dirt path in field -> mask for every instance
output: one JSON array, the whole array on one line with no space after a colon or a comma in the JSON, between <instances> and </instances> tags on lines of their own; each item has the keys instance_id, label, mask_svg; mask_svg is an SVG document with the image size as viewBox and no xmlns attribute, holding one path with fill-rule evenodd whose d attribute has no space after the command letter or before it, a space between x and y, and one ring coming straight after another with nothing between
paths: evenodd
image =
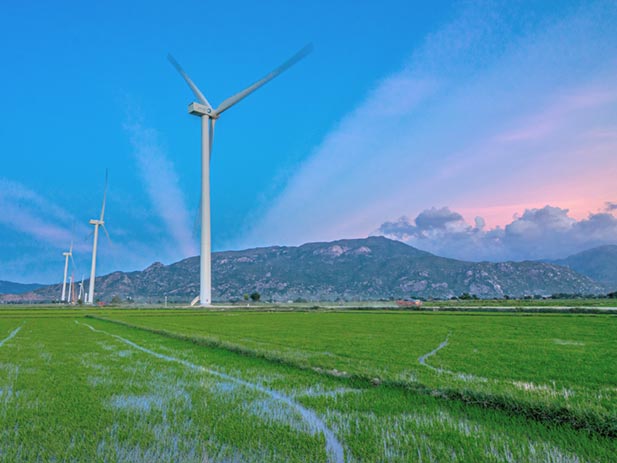
<instances>
[{"instance_id":1,"label":"dirt path in field","mask_svg":"<svg viewBox=\"0 0 617 463\"><path fill-rule=\"evenodd\" d=\"M8 341L15 337L17 333L21 330L22 326L20 326L15 329L4 339L0 340L0 347L1 347Z\"/></svg>"},{"instance_id":2,"label":"dirt path in field","mask_svg":"<svg viewBox=\"0 0 617 463\"><path fill-rule=\"evenodd\" d=\"M446 338L438 347L426 354L425 354L418 358L420 364L440 373L447 373L454 374L454 372L433 366L426 363L426 359L436 354L440 350L447 347L450 334L449 332Z\"/></svg>"},{"instance_id":3,"label":"dirt path in field","mask_svg":"<svg viewBox=\"0 0 617 463\"><path fill-rule=\"evenodd\" d=\"M326 440L326 451L328 455L328 461L336 463L344 463L344 452L343 447L334 434L314 411L306 408L289 397L281 393L267 388L258 384L249 382L240 378L236 377L189 362L185 360L156 352L135 343L123 337L97 329L88 324L76 321L76 323L84 325L94 332L101 333L114 338L136 349L162 360L178 363L192 370L203 372L265 394L299 412L304 420L311 428L314 432L323 434Z\"/></svg>"}]
</instances>

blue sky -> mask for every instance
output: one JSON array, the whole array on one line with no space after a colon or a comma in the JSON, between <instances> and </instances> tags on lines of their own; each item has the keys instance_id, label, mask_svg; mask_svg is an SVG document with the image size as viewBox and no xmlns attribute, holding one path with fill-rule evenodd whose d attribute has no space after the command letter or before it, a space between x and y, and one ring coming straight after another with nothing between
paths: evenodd
<instances>
[{"instance_id":1,"label":"blue sky","mask_svg":"<svg viewBox=\"0 0 617 463\"><path fill-rule=\"evenodd\" d=\"M164 57L171 51L214 105L245 87L310 41L316 48L308 58L224 114L217 125L212 164L212 231L215 250L365 236L379 232L443 254L467 259L536 258L617 240L614 216L617 133L617 35L615 2L173 2L6 2L0 8L0 33L4 54L0 93L3 109L0 119L0 280L53 282L61 279L63 252L74 236L77 277L88 272L91 246L89 219L98 216L106 167L109 171L109 193L106 220L114 245L101 240L99 273L143 268L156 260L169 263L197 253L194 223L199 195L199 120L185 113L192 94ZM569 236L586 223L600 224L593 241ZM427 231L415 222L425 211L439 219ZM552 233L561 233L563 246L547 248ZM518 232L515 242L506 236L507 226ZM459 237L471 240L462 252ZM483 245L498 240L498 250Z\"/></svg>"}]
</instances>

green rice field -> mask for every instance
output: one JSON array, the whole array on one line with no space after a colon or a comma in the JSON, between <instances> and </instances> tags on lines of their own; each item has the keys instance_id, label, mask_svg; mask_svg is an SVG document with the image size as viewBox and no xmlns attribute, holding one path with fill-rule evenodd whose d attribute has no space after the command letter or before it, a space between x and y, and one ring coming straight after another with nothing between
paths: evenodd
<instances>
[{"instance_id":1,"label":"green rice field","mask_svg":"<svg viewBox=\"0 0 617 463\"><path fill-rule=\"evenodd\" d=\"M78 309L13 308L0 310L0 462L90 461L95 462L489 462L611 462L617 454L617 316L609 314L559 314L367 311L244 312L189 309Z\"/></svg>"}]
</instances>

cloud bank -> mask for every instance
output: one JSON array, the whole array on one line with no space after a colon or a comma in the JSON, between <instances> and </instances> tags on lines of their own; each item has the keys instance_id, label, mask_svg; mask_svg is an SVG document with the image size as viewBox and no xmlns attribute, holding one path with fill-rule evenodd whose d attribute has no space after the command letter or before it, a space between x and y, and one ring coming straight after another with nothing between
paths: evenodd
<instances>
[{"instance_id":1,"label":"cloud bank","mask_svg":"<svg viewBox=\"0 0 617 463\"><path fill-rule=\"evenodd\" d=\"M591 247L608 244L617 244L617 218L609 212L600 212L591 214L585 219L577 220L568 215L568 210L548 205L538 209L528 209L505 226L486 230L482 217L476 217L474 225L468 224L462 215L445 207L428 209L420 213L414 220L404 217L382 224L376 234L399 240L418 248L443 256L472 261L487 260L491 261L563 258Z\"/></svg>"}]
</instances>

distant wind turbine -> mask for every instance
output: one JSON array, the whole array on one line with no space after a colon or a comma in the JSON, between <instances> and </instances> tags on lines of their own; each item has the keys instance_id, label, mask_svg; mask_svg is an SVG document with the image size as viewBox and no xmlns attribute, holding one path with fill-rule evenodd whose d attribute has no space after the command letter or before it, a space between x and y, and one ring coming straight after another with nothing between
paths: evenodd
<instances>
[{"instance_id":1,"label":"distant wind turbine","mask_svg":"<svg viewBox=\"0 0 617 463\"><path fill-rule=\"evenodd\" d=\"M104 217L108 179L107 170L106 172L104 193L101 212L99 219L92 219L88 222L94 226L94 237L92 255L91 274L89 284L89 290L87 294L87 303L91 305L94 303L95 275L96 271L97 246L98 242L98 234L99 226L102 227L108 239L111 241L109 234L105 226Z\"/></svg>"},{"instance_id":2,"label":"distant wind turbine","mask_svg":"<svg viewBox=\"0 0 617 463\"><path fill-rule=\"evenodd\" d=\"M215 123L222 113L273 79L305 57L312 51L312 45L308 44L280 66L242 91L226 99L214 110L211 105L199 89L193 82L172 55L168 55L168 59L184 79L199 102L194 102L189 105L188 110L190 114L201 117L202 123L202 144L201 148L202 156L201 209L200 277L200 305L207 306L211 304L211 239L210 216L210 162Z\"/></svg>"},{"instance_id":3,"label":"distant wind turbine","mask_svg":"<svg viewBox=\"0 0 617 463\"><path fill-rule=\"evenodd\" d=\"M66 257L65 258L64 274L62 290L61 298L61 302L66 302L70 299L66 295L66 287L68 271L69 259L70 258L73 271L77 268L73 256L72 252L73 246L73 241L71 240L69 251L61 254Z\"/></svg>"}]
</instances>

